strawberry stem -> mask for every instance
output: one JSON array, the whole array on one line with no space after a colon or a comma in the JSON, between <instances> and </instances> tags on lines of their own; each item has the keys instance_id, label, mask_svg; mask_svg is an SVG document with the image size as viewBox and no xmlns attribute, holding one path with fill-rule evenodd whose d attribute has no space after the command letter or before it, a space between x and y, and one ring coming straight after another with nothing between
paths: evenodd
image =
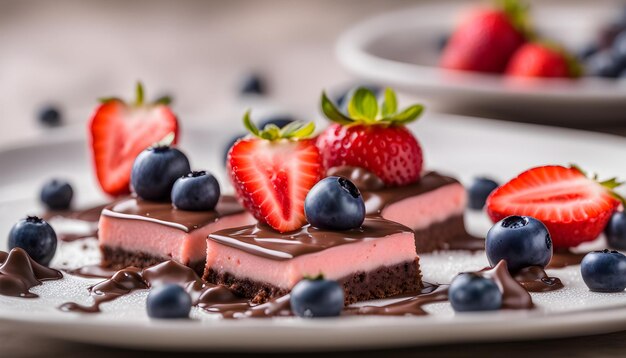
<instances>
[{"instance_id":1,"label":"strawberry stem","mask_svg":"<svg viewBox=\"0 0 626 358\"><path fill-rule=\"evenodd\" d=\"M144 89L142 84L141 81L138 81L136 85L135 94L135 106L139 106L143 105L144 101Z\"/></svg>"},{"instance_id":2,"label":"strawberry stem","mask_svg":"<svg viewBox=\"0 0 626 358\"><path fill-rule=\"evenodd\" d=\"M321 101L321 108L323 113L329 120L342 125L351 125L355 124L368 125L381 125L385 126L396 125L405 125L417 119L423 111L424 107L420 104L416 104L408 107L398 112L396 93L390 88L386 88L383 98L379 104L375 94L370 89L363 87L359 87L354 92L351 98L348 99L347 114L343 113L336 106L328 97L325 92L322 92Z\"/></svg>"},{"instance_id":3,"label":"strawberry stem","mask_svg":"<svg viewBox=\"0 0 626 358\"><path fill-rule=\"evenodd\" d=\"M495 3L507 16L515 28L527 39L531 40L536 37L531 23L529 13L529 5L523 1L515 0L496 0Z\"/></svg>"},{"instance_id":4,"label":"strawberry stem","mask_svg":"<svg viewBox=\"0 0 626 358\"><path fill-rule=\"evenodd\" d=\"M252 121L250 117L251 110L247 110L244 115L243 118L244 127L253 135L259 138L271 141L282 139L295 140L305 139L311 136L315 130L315 126L314 122L310 122L306 123L301 121L295 121L290 123L282 128L280 128L273 124L266 125L263 129L259 129Z\"/></svg>"}]
</instances>

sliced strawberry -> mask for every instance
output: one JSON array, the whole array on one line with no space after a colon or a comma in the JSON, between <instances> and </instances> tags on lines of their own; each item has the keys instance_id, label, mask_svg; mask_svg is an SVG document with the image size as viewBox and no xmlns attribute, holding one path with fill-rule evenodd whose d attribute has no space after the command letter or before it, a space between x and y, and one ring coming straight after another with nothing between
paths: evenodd
<instances>
[{"instance_id":1,"label":"sliced strawberry","mask_svg":"<svg viewBox=\"0 0 626 358\"><path fill-rule=\"evenodd\" d=\"M260 138L251 137L238 140L229 151L228 160L228 171L238 196L244 207L252 213L259 222L266 223L279 232L293 231L303 226L306 222L304 211L304 201L308 192L322 177L321 157L313 139L301 139L313 133L314 127L298 127L298 123L279 130L276 126L262 132L253 127L251 131ZM247 127L252 126L247 115Z\"/></svg>"},{"instance_id":2,"label":"sliced strawberry","mask_svg":"<svg viewBox=\"0 0 626 358\"><path fill-rule=\"evenodd\" d=\"M584 242L596 239L602 231L609 219L620 203L611 190L616 186L615 179L599 183L589 178L577 168L568 168L560 166L544 166L531 169L526 171L494 191L487 199L487 212L491 219L496 222L510 215L523 215L533 217L543 222L547 227L551 235L555 248L561 248L574 247Z\"/></svg>"},{"instance_id":3,"label":"sliced strawberry","mask_svg":"<svg viewBox=\"0 0 626 358\"><path fill-rule=\"evenodd\" d=\"M352 166L364 168L376 175L388 186L402 186L418 181L422 172L423 157L421 148L417 140L405 125L418 118L424 108L420 105L412 105L398 112L395 93L389 88L385 90L384 99L379 107L376 97L372 91L366 88L358 88L349 100L348 113L342 113L323 93L322 100L322 109L327 118L336 123L327 128L318 138L317 144L323 159L324 167L328 169L340 166Z\"/></svg>"},{"instance_id":4,"label":"sliced strawberry","mask_svg":"<svg viewBox=\"0 0 626 358\"><path fill-rule=\"evenodd\" d=\"M176 117L167 105L169 101L165 98L158 100L152 104L143 104L143 89L139 83L137 89L137 101L133 104L128 104L117 98L107 99L97 108L90 121L90 142L92 150L92 156L98 180L103 191L109 195L116 196L129 193L130 174L133 162L137 155L154 143L162 139L170 133L178 134L178 123Z\"/></svg>"}]
</instances>

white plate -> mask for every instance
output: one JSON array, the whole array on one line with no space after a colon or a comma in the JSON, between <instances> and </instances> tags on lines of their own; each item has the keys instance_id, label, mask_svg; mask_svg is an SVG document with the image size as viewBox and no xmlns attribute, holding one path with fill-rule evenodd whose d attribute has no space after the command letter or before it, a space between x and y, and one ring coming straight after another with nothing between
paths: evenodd
<instances>
[{"instance_id":1,"label":"white plate","mask_svg":"<svg viewBox=\"0 0 626 358\"><path fill-rule=\"evenodd\" d=\"M506 79L502 76L458 71L444 71L437 67L439 55L435 42L443 35L451 32L458 17L463 13L463 7L445 2L430 2L414 8L388 13L365 21L353 27L340 37L337 44L337 54L341 63L353 73L368 81L403 89L418 95L447 110L465 113L487 113L502 117L569 125L593 124L613 122L623 123L626 106L626 82L599 78L583 78L575 81L559 79L534 79L522 81ZM602 6L606 1L585 4L579 2L565 6L559 3L536 2L533 11L537 25L543 34L562 41L572 48L578 49L594 35L597 28L614 16L616 4Z\"/></svg>"},{"instance_id":2,"label":"white plate","mask_svg":"<svg viewBox=\"0 0 626 358\"><path fill-rule=\"evenodd\" d=\"M85 315L61 312L55 308L65 301L89 302L87 286L97 281L66 276L64 280L49 282L33 289L40 299L23 299L0 296L0 324L10 325L13 329L76 341L118 346L155 349L232 350L301 350L356 349L470 341L514 340L600 333L626 329L626 293L612 294L590 293L582 283L577 266L548 272L564 280L565 290L532 295L538 309L530 311L503 311L486 314L454 314L446 302L427 306L432 315L421 317L355 317L335 319L305 320L293 318L231 321L217 319L195 309L193 313L194 320L170 322L150 320L145 313L145 292L138 292L103 305L103 314ZM626 167L615 167L615 158L626 158L625 139L604 135L442 115L427 115L413 127L424 148L428 167L442 169L465 180L476 174L491 174L501 181L533 165L576 162L590 170L626 177ZM0 151L0 167L4 169L0 181L0 247L6 247L6 235L13 222L26 214L38 211L37 192L42 181L55 174L73 179L80 204L93 203L103 199L94 185L81 128L75 134L63 130L42 141ZM426 282L448 282L457 272L483 268L487 263L483 253L476 254L447 252L442 254L422 255L422 269ZM224 134L188 127L182 138L182 147L188 153L194 168L220 168ZM62 245L53 264L59 265L66 261L71 265L98 261L96 251L82 251L82 242ZM490 225L484 215L474 213L467 218L472 232L483 234ZM87 242L93 248L96 243Z\"/></svg>"}]
</instances>

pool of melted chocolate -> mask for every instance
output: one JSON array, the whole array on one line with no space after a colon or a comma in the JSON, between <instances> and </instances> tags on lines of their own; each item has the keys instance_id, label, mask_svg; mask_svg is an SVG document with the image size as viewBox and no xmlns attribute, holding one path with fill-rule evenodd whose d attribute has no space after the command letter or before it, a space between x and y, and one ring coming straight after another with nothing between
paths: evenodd
<instances>
[{"instance_id":1,"label":"pool of melted chocolate","mask_svg":"<svg viewBox=\"0 0 626 358\"><path fill-rule=\"evenodd\" d=\"M41 265L36 262L21 248L14 248L8 253L0 250L0 295L28 298L35 298L39 296L29 291L31 288L40 285L44 281L61 279L63 276L59 271Z\"/></svg>"},{"instance_id":2,"label":"pool of melted chocolate","mask_svg":"<svg viewBox=\"0 0 626 358\"><path fill-rule=\"evenodd\" d=\"M103 303L111 301L135 291L170 283L180 284L192 297L193 305L206 311L228 319L277 317L292 315L289 302L289 294L277 298L262 304L255 304L246 299L239 297L226 287L205 282L190 268L174 261L167 261L143 270L132 267L117 271L112 277L89 288L93 301L92 305L82 305L72 302L65 303L59 307L62 311L84 313L98 313ZM346 307L341 315L388 315L392 316L405 315L419 316L429 314L422 307L428 304L447 301L447 286L443 285L426 284L420 291L398 297L400 301L380 306L366 305L359 307ZM501 262L494 267L477 272L481 276L493 279L503 291L503 309L532 309L534 305L528 291L509 274L505 263Z\"/></svg>"}]
</instances>

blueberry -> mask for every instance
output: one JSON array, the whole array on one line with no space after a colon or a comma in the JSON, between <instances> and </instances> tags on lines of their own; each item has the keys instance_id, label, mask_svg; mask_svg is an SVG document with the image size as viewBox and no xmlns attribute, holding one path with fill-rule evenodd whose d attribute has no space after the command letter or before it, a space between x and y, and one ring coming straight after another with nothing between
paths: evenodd
<instances>
[{"instance_id":1,"label":"blueberry","mask_svg":"<svg viewBox=\"0 0 626 358\"><path fill-rule=\"evenodd\" d=\"M40 193L40 200L51 210L66 210L70 207L73 196L73 190L71 185L67 181L60 179L52 179L44 184Z\"/></svg>"},{"instance_id":2,"label":"blueberry","mask_svg":"<svg viewBox=\"0 0 626 358\"><path fill-rule=\"evenodd\" d=\"M493 280L486 278L474 273L462 273L454 278L449 288L448 297L453 309L458 312L485 311L499 310L502 305L502 293L497 285Z\"/></svg>"},{"instance_id":3,"label":"blueberry","mask_svg":"<svg viewBox=\"0 0 626 358\"><path fill-rule=\"evenodd\" d=\"M450 38L450 34L446 33L442 34L441 34L436 38L436 42L435 42L437 50L441 52L441 50L442 52L447 45L447 44Z\"/></svg>"},{"instance_id":4,"label":"blueberry","mask_svg":"<svg viewBox=\"0 0 626 358\"><path fill-rule=\"evenodd\" d=\"M585 283L591 291L602 292L618 292L623 291L626 287L626 256L616 251L603 250L588 253L583 259L581 263L581 271L582 277Z\"/></svg>"},{"instance_id":5,"label":"blueberry","mask_svg":"<svg viewBox=\"0 0 626 358\"><path fill-rule=\"evenodd\" d=\"M626 62L626 31L622 31L616 38L613 44L612 49L612 53L614 58L617 62L620 69L624 69Z\"/></svg>"},{"instance_id":6,"label":"blueberry","mask_svg":"<svg viewBox=\"0 0 626 358\"><path fill-rule=\"evenodd\" d=\"M493 190L494 190L500 185L492 180L487 178L481 177L476 177L472 182L467 188L468 194L468 208L476 210L482 210L485 204L487 198Z\"/></svg>"},{"instance_id":7,"label":"blueberry","mask_svg":"<svg viewBox=\"0 0 626 358\"><path fill-rule=\"evenodd\" d=\"M586 60L590 58L593 55L597 53L599 49L597 45L592 43L587 45L580 49L578 53L578 58L582 60Z\"/></svg>"},{"instance_id":8,"label":"blueberry","mask_svg":"<svg viewBox=\"0 0 626 358\"><path fill-rule=\"evenodd\" d=\"M273 115L275 116L270 116L261 121L257 127L261 129L270 124L273 124L278 127L281 128L295 121L295 119L290 116L286 115Z\"/></svg>"},{"instance_id":9,"label":"blueberry","mask_svg":"<svg viewBox=\"0 0 626 358\"><path fill-rule=\"evenodd\" d=\"M543 267L547 266L552 257L553 251L552 241L549 233L545 225L540 221L534 218L526 216L509 216L496 223L488 232L485 240L486 254L490 264L494 266L501 260L506 260L509 271L514 272L526 267L533 266L539 266Z\"/></svg>"},{"instance_id":10,"label":"blueberry","mask_svg":"<svg viewBox=\"0 0 626 358\"><path fill-rule=\"evenodd\" d=\"M171 194L172 203L177 209L193 211L208 211L214 209L220 197L220 187L218 182L213 175L204 171L194 171L176 180L173 186Z\"/></svg>"},{"instance_id":11,"label":"blueberry","mask_svg":"<svg viewBox=\"0 0 626 358\"><path fill-rule=\"evenodd\" d=\"M167 146L158 146L149 148L140 153L134 161L131 173L131 184L133 189L138 196L146 200L151 200L160 201L169 199L171 195L171 190L176 180L191 171L189 162L186 156L178 149Z\"/></svg>"},{"instance_id":12,"label":"blueberry","mask_svg":"<svg viewBox=\"0 0 626 358\"><path fill-rule=\"evenodd\" d=\"M45 221L40 218L33 216L29 216L17 222L12 228L9 234L9 242L8 244L9 250L14 248L19 247L25 250L33 260L47 267L55 254L57 243L57 237L55 232L51 226Z\"/></svg>"},{"instance_id":13,"label":"blueberry","mask_svg":"<svg viewBox=\"0 0 626 358\"><path fill-rule=\"evenodd\" d=\"M626 250L626 213L620 211L616 211L612 216L606 226L604 230L605 235L607 239L608 245L613 248L621 250Z\"/></svg>"},{"instance_id":14,"label":"blueberry","mask_svg":"<svg viewBox=\"0 0 626 358\"><path fill-rule=\"evenodd\" d=\"M309 223L313 226L321 229L338 230L346 230L360 227L364 220L365 216L365 207L363 199L359 190L350 180L342 177L331 176L321 180L311 188L305 199L304 208L306 217Z\"/></svg>"},{"instance_id":15,"label":"blueberry","mask_svg":"<svg viewBox=\"0 0 626 358\"><path fill-rule=\"evenodd\" d=\"M239 90L240 94L245 95L253 94L258 95L264 95L266 92L266 86L263 80L260 75L255 73L252 73L245 76L242 80Z\"/></svg>"},{"instance_id":16,"label":"blueberry","mask_svg":"<svg viewBox=\"0 0 626 358\"><path fill-rule=\"evenodd\" d=\"M180 286L175 284L166 284L151 290L147 298L146 306L149 317L161 319L177 319L188 318L192 304L191 296Z\"/></svg>"},{"instance_id":17,"label":"blueberry","mask_svg":"<svg viewBox=\"0 0 626 358\"><path fill-rule=\"evenodd\" d=\"M614 78L618 76L621 71L621 68L619 63L613 55L612 51L601 51L590 57L587 63L586 70L589 75L593 76L609 78Z\"/></svg>"},{"instance_id":18,"label":"blueberry","mask_svg":"<svg viewBox=\"0 0 626 358\"><path fill-rule=\"evenodd\" d=\"M326 280L320 277L315 279L303 279L294 286L291 292L290 299L291 309L296 316L309 318L320 317L330 317L339 316L344 306L344 292L340 284L332 280Z\"/></svg>"},{"instance_id":19,"label":"blueberry","mask_svg":"<svg viewBox=\"0 0 626 358\"><path fill-rule=\"evenodd\" d=\"M335 101L338 107L343 111L341 112L347 113L347 109L349 101L352 97L357 89L361 87L367 88L371 91L378 97L382 91L381 87L375 85L367 84L363 84L356 86L352 87L342 93L337 97Z\"/></svg>"},{"instance_id":20,"label":"blueberry","mask_svg":"<svg viewBox=\"0 0 626 358\"><path fill-rule=\"evenodd\" d=\"M43 124L50 127L54 127L59 126L62 122L62 118L60 110L56 107L51 105L47 105L40 109L38 116L39 121Z\"/></svg>"}]
</instances>

